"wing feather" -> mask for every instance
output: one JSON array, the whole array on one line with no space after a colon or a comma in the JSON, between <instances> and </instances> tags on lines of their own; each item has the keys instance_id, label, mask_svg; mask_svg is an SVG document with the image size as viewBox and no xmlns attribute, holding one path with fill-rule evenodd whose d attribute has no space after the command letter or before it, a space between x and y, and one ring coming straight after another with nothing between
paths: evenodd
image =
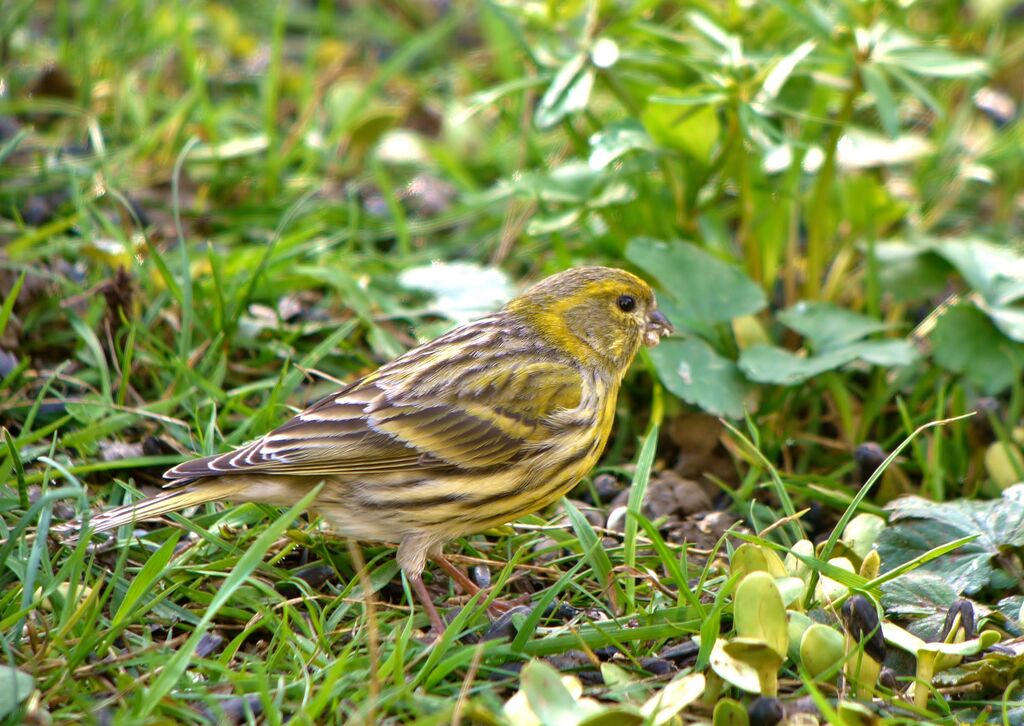
<instances>
[{"instance_id":1,"label":"wing feather","mask_svg":"<svg viewBox=\"0 0 1024 726\"><path fill-rule=\"evenodd\" d=\"M463 470L499 466L516 461L550 438L552 424L560 414L579 405L583 395L583 377L572 363L529 347L517 350L511 341L503 341L490 357L480 341L494 339L493 326L481 326L475 338L460 330L400 357L374 373L321 400L259 440L231 452L181 463L164 474L175 486L199 478L235 473L357 477L379 473L446 468Z\"/></svg>"}]
</instances>

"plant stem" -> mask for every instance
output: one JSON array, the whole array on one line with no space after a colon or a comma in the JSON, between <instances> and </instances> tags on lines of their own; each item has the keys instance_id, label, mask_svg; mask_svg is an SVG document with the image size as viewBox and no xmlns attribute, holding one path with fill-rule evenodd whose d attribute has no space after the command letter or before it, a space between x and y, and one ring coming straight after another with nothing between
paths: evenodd
<instances>
[{"instance_id":1,"label":"plant stem","mask_svg":"<svg viewBox=\"0 0 1024 726\"><path fill-rule=\"evenodd\" d=\"M825 157L812 193L808 231L806 269L804 284L804 296L809 299L819 299L821 291L820 287L829 250L829 239L834 215L831 206L831 193L836 174L836 164L838 145L844 130L852 116L855 102L861 90L860 73L853 72L851 83L844 97L843 104L829 135L825 149Z\"/></svg>"}]
</instances>

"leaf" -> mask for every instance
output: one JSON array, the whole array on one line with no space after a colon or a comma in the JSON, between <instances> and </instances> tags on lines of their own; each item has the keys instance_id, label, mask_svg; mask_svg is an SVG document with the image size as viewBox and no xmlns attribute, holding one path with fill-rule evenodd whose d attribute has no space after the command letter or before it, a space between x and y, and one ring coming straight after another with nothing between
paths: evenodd
<instances>
[{"instance_id":1,"label":"leaf","mask_svg":"<svg viewBox=\"0 0 1024 726\"><path fill-rule=\"evenodd\" d=\"M868 63L860 66L860 72L866 88L873 98L880 122L887 135L894 139L898 135L900 128L895 98L883 73L876 65Z\"/></svg>"},{"instance_id":2,"label":"leaf","mask_svg":"<svg viewBox=\"0 0 1024 726\"><path fill-rule=\"evenodd\" d=\"M853 170L896 166L915 162L933 153L934 145L929 139L919 134L907 133L894 138L858 129L851 129L841 137L837 149L837 164L845 170ZM805 167L810 163L805 158Z\"/></svg>"},{"instance_id":3,"label":"leaf","mask_svg":"<svg viewBox=\"0 0 1024 726\"><path fill-rule=\"evenodd\" d=\"M524 666L521 673L521 687L525 694L531 710L544 726L558 726L577 723L582 715L573 696L562 682L560 675L552 666L542 661L533 660Z\"/></svg>"},{"instance_id":4,"label":"leaf","mask_svg":"<svg viewBox=\"0 0 1024 726\"><path fill-rule=\"evenodd\" d=\"M941 47L908 47L892 49L883 54L876 55L876 61L897 66L917 75L938 78L964 78L984 76L989 72L988 64L979 59L961 57Z\"/></svg>"},{"instance_id":5,"label":"leaf","mask_svg":"<svg viewBox=\"0 0 1024 726\"><path fill-rule=\"evenodd\" d=\"M978 535L974 540L945 555L920 566L915 572L932 573L946 580L957 594L964 592L971 594L1005 579L1005 573L997 569L994 562L1002 547L1024 547L1024 485L1018 485L1004 491L1000 499L985 502L962 500L938 503L914 496L900 499L890 504L890 526L882 532L878 542L878 549L883 565L891 569L933 548L963 536Z\"/></svg>"},{"instance_id":6,"label":"leaf","mask_svg":"<svg viewBox=\"0 0 1024 726\"><path fill-rule=\"evenodd\" d=\"M525 233L530 236L540 236L567 229L577 224L583 213L581 209L576 208L549 214L537 214L530 219Z\"/></svg>"},{"instance_id":7,"label":"leaf","mask_svg":"<svg viewBox=\"0 0 1024 726\"><path fill-rule=\"evenodd\" d=\"M0 665L0 719L4 719L16 710L19 703L27 698L33 691L35 687L34 678L29 674L6 665Z\"/></svg>"},{"instance_id":8,"label":"leaf","mask_svg":"<svg viewBox=\"0 0 1024 726\"><path fill-rule=\"evenodd\" d=\"M594 68L589 64L587 53L579 53L563 65L556 74L537 107L534 117L534 122L539 129L544 130L551 128L568 115L583 110L588 103L595 77Z\"/></svg>"},{"instance_id":9,"label":"leaf","mask_svg":"<svg viewBox=\"0 0 1024 726\"><path fill-rule=\"evenodd\" d=\"M399 281L405 288L427 291L435 298L429 310L458 323L468 322L496 309L513 296L512 286L506 274L495 267L483 267L474 263L458 262L452 263L436 262L432 264L406 269L400 274Z\"/></svg>"},{"instance_id":10,"label":"leaf","mask_svg":"<svg viewBox=\"0 0 1024 726\"><path fill-rule=\"evenodd\" d=\"M886 330L889 326L882 322L869 317L832 304L823 302L801 301L778 314L778 319L788 327L799 333L808 340L815 351L821 352L859 340L871 334Z\"/></svg>"},{"instance_id":11,"label":"leaf","mask_svg":"<svg viewBox=\"0 0 1024 726\"><path fill-rule=\"evenodd\" d=\"M505 189L541 201L554 204L567 204L586 205L598 192L607 179L607 175L598 170L592 169L585 163L576 160L556 167L550 171L529 173L518 175L502 183Z\"/></svg>"},{"instance_id":12,"label":"leaf","mask_svg":"<svg viewBox=\"0 0 1024 726\"><path fill-rule=\"evenodd\" d=\"M942 628L949 606L958 598L958 594L945 577L924 572L919 569L883 584L881 588L881 605L888 616L910 617L915 618L907 628L917 636L927 640L936 637Z\"/></svg>"},{"instance_id":13,"label":"leaf","mask_svg":"<svg viewBox=\"0 0 1024 726\"><path fill-rule=\"evenodd\" d=\"M920 76L944 78L965 78L986 75L989 71L988 65L982 60L960 56L934 43L926 45L904 33L892 28L888 28L879 33L872 54L872 59L875 63L892 65ZM872 31L880 30L878 25Z\"/></svg>"},{"instance_id":14,"label":"leaf","mask_svg":"<svg viewBox=\"0 0 1024 726\"><path fill-rule=\"evenodd\" d=\"M738 267L721 260L692 243L681 241L668 242L644 237L638 237L630 240L626 250L627 258L661 283L661 287L677 304L677 313L681 319L672 321L678 326L695 326L700 330L744 315L756 313L766 306L765 292Z\"/></svg>"},{"instance_id":15,"label":"leaf","mask_svg":"<svg viewBox=\"0 0 1024 726\"><path fill-rule=\"evenodd\" d=\"M758 382L780 385L796 385L827 371L838 369L858 359L871 364L886 367L910 365L917 357L917 352L909 342L904 340L858 341L819 355L801 356L775 346L755 345L742 352L739 362L740 369L751 379Z\"/></svg>"},{"instance_id":16,"label":"leaf","mask_svg":"<svg viewBox=\"0 0 1024 726\"><path fill-rule=\"evenodd\" d=\"M690 91L664 87L656 90L645 106L640 115L641 120L651 139L660 146L678 151L706 166L710 161L721 131L717 110L714 105L704 103L687 106L673 102L674 99L684 99L701 94L699 90Z\"/></svg>"},{"instance_id":17,"label":"leaf","mask_svg":"<svg viewBox=\"0 0 1024 726\"><path fill-rule=\"evenodd\" d=\"M750 665L733 657L725 650L726 642L724 638L715 639L710 658L710 664L712 669L717 675L730 684L750 693L760 693L760 682L756 669Z\"/></svg>"},{"instance_id":18,"label":"leaf","mask_svg":"<svg viewBox=\"0 0 1024 726\"><path fill-rule=\"evenodd\" d=\"M691 673L673 679L670 683L649 699L641 708L641 713L651 721L648 722L656 726L660 726L668 722L683 709L698 699L705 690L705 675L698 673Z\"/></svg>"},{"instance_id":19,"label":"leaf","mask_svg":"<svg viewBox=\"0 0 1024 726\"><path fill-rule=\"evenodd\" d=\"M755 97L755 103L766 103L777 98L785 84L796 68L817 46L817 42L813 40L807 40L779 60L765 78Z\"/></svg>"},{"instance_id":20,"label":"leaf","mask_svg":"<svg viewBox=\"0 0 1024 726\"><path fill-rule=\"evenodd\" d=\"M946 285L951 269L945 259L933 253L925 245L897 240L876 243L874 250L878 263L880 282L884 291L896 301L903 302L916 302L938 296Z\"/></svg>"},{"instance_id":21,"label":"leaf","mask_svg":"<svg viewBox=\"0 0 1024 726\"><path fill-rule=\"evenodd\" d=\"M633 150L653 150L655 145L645 129L635 118L610 123L602 130L592 135L589 141L591 147L591 151L588 162L591 169L598 170L603 169L620 157Z\"/></svg>"},{"instance_id":22,"label":"leaf","mask_svg":"<svg viewBox=\"0 0 1024 726\"><path fill-rule=\"evenodd\" d=\"M933 357L936 363L949 371L960 374L987 394L996 394L1010 387L1020 374L1020 369L1024 362L1024 352L1020 345L1008 340L985 314L973 305L959 304L948 309L939 318L930 336Z\"/></svg>"},{"instance_id":23,"label":"leaf","mask_svg":"<svg viewBox=\"0 0 1024 726\"><path fill-rule=\"evenodd\" d=\"M950 240L935 240L928 246L955 267L973 289L981 294L990 305L1006 305L1024 296L1024 257L1009 246L997 245L979 238L966 238Z\"/></svg>"},{"instance_id":24,"label":"leaf","mask_svg":"<svg viewBox=\"0 0 1024 726\"><path fill-rule=\"evenodd\" d=\"M979 308L984 311L1000 331L1009 338L1015 341L1024 343L1024 309L1018 307L1000 306L990 306L979 300Z\"/></svg>"},{"instance_id":25,"label":"leaf","mask_svg":"<svg viewBox=\"0 0 1024 726\"><path fill-rule=\"evenodd\" d=\"M659 378L668 390L679 398L712 414L732 418L741 418L744 414L746 401L752 390L734 362L717 354L709 345L699 338L684 340L670 338L662 341L650 354Z\"/></svg>"}]
</instances>

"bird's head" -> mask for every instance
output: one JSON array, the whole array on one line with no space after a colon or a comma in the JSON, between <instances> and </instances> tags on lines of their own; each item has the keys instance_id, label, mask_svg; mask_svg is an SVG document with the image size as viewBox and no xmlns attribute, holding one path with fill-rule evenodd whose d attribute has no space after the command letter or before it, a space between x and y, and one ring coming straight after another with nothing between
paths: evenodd
<instances>
[{"instance_id":1,"label":"bird's head","mask_svg":"<svg viewBox=\"0 0 1024 726\"><path fill-rule=\"evenodd\" d=\"M578 267L551 276L532 286L506 306L506 310L552 345L566 352L585 365L594 365L604 372L621 377L629 366L641 345L653 346L673 329L669 321L657 308L655 296L649 285L638 277L624 270L602 267Z\"/></svg>"}]
</instances>

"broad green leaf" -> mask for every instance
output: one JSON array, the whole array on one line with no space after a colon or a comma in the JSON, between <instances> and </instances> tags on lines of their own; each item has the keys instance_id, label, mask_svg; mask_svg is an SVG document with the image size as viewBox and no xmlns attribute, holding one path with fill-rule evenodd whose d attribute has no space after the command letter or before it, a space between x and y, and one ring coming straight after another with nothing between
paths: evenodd
<instances>
[{"instance_id":1,"label":"broad green leaf","mask_svg":"<svg viewBox=\"0 0 1024 726\"><path fill-rule=\"evenodd\" d=\"M1004 306L989 306L980 300L979 308L984 311L1000 331L1009 338L1020 343L1024 343L1024 308Z\"/></svg>"},{"instance_id":2,"label":"broad green leaf","mask_svg":"<svg viewBox=\"0 0 1024 726\"><path fill-rule=\"evenodd\" d=\"M1004 619L1001 624L1004 628L1013 635L1018 636L1024 634L1024 595L1013 595L1000 599L996 604L995 609Z\"/></svg>"},{"instance_id":3,"label":"broad green leaf","mask_svg":"<svg viewBox=\"0 0 1024 726\"><path fill-rule=\"evenodd\" d=\"M698 95L703 91L697 90L689 92L667 87L658 89L648 101L640 115L641 120L651 139L662 147L676 150L704 165L708 165L720 135L720 126L717 109L711 104L697 104L689 106L672 103L672 99L684 99L692 95Z\"/></svg>"},{"instance_id":4,"label":"broad green leaf","mask_svg":"<svg viewBox=\"0 0 1024 726\"><path fill-rule=\"evenodd\" d=\"M537 127L543 130L551 128L567 116L586 108L594 82L595 75L586 53L578 53L559 69L536 109L534 120Z\"/></svg>"},{"instance_id":5,"label":"broad green leaf","mask_svg":"<svg viewBox=\"0 0 1024 726\"><path fill-rule=\"evenodd\" d=\"M0 665L0 719L3 719L15 711L19 704L31 694L35 687L35 681L29 674L6 665Z\"/></svg>"},{"instance_id":6,"label":"broad green leaf","mask_svg":"<svg viewBox=\"0 0 1024 726\"><path fill-rule=\"evenodd\" d=\"M932 253L927 245L897 240L876 243L874 249L878 264L880 282L884 292L898 302L914 302L926 300L939 295L947 284L951 269L950 265L941 257Z\"/></svg>"},{"instance_id":7,"label":"broad green leaf","mask_svg":"<svg viewBox=\"0 0 1024 726\"><path fill-rule=\"evenodd\" d=\"M909 618L913 619L907 627L916 635L925 639L935 638L941 629L949 607L958 597L957 592L945 577L918 570L899 577L892 581L882 585L881 603L888 616L904 619Z\"/></svg>"},{"instance_id":8,"label":"broad green leaf","mask_svg":"<svg viewBox=\"0 0 1024 726\"><path fill-rule=\"evenodd\" d=\"M1024 348L1006 338L987 316L976 307L968 304L959 304L948 309L939 318L931 334L932 354L936 363L949 371L960 374L987 394L996 394L1008 388L1020 375L1021 368L1024 364Z\"/></svg>"},{"instance_id":9,"label":"broad green leaf","mask_svg":"<svg viewBox=\"0 0 1024 726\"><path fill-rule=\"evenodd\" d=\"M955 267L974 290L982 295L990 305L1005 305L1024 297L1024 257L1009 246L995 244L979 238L967 238L951 240L936 240L931 243L931 249Z\"/></svg>"},{"instance_id":10,"label":"broad green leaf","mask_svg":"<svg viewBox=\"0 0 1024 726\"><path fill-rule=\"evenodd\" d=\"M1012 582L1006 573L996 568L1003 547L1024 547L1024 485L1018 485L1004 491L1000 499L989 501L958 500L938 503L914 496L900 499L889 505L890 525L879 538L878 548L884 568L891 569L933 548L964 536L978 535L974 540L945 555L920 566L915 572L928 572L944 578L957 593L975 593L991 585L1009 586Z\"/></svg>"},{"instance_id":11,"label":"broad green leaf","mask_svg":"<svg viewBox=\"0 0 1024 726\"><path fill-rule=\"evenodd\" d=\"M779 347L762 345L753 346L742 352L739 362L740 369L751 379L758 382L780 385L796 385L827 371L834 370L857 360L885 367L910 365L917 357L917 352L909 342L904 340L858 341L819 355L801 356Z\"/></svg>"},{"instance_id":12,"label":"broad green leaf","mask_svg":"<svg viewBox=\"0 0 1024 726\"><path fill-rule=\"evenodd\" d=\"M712 414L732 418L741 418L745 410L745 403L752 390L734 362L719 355L709 345L699 338L683 340L669 338L664 341L650 352L655 368L661 381L670 392L682 399Z\"/></svg>"},{"instance_id":13,"label":"broad green leaf","mask_svg":"<svg viewBox=\"0 0 1024 726\"><path fill-rule=\"evenodd\" d=\"M691 243L682 241L669 242L638 236L629 242L626 253L628 259L660 282L662 290L674 300L681 319L672 321L678 326L695 326L701 330L737 317L758 312L767 305L764 293L738 266L725 262Z\"/></svg>"},{"instance_id":14,"label":"broad green leaf","mask_svg":"<svg viewBox=\"0 0 1024 726\"><path fill-rule=\"evenodd\" d=\"M807 339L815 351L822 352L859 340L871 334L885 330L889 327L884 323L867 316L824 302L801 301L778 314L778 319Z\"/></svg>"}]
</instances>

